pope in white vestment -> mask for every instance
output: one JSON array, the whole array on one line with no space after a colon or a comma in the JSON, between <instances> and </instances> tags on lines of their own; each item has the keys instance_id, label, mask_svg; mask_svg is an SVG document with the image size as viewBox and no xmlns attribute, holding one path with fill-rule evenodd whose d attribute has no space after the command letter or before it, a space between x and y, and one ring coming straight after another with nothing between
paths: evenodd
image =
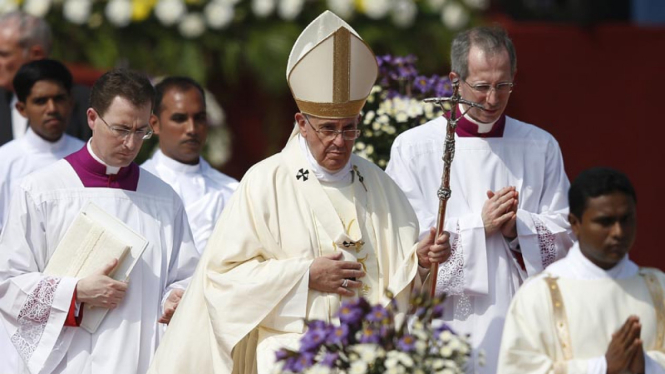
<instances>
[{"instance_id":1,"label":"pope in white vestment","mask_svg":"<svg viewBox=\"0 0 665 374\"><path fill-rule=\"evenodd\" d=\"M190 165L179 162L163 154L161 150L157 150L153 156L140 166L157 176L173 188L183 201L196 246L199 252L203 251L218 219L233 193L238 185L238 181L212 168L209 163L200 156L198 164Z\"/></svg>"},{"instance_id":2,"label":"pope in white vestment","mask_svg":"<svg viewBox=\"0 0 665 374\"><path fill-rule=\"evenodd\" d=\"M10 211L10 216L0 241L0 310L3 323L30 373L144 373L159 341L158 319L162 312L160 306L171 288L187 286L184 282L192 273L198 259L181 201L172 189L150 173L142 172L136 163L107 175L107 167L92 153L89 145L65 159L25 177L15 192ZM78 213L90 200L107 212L116 217L148 240L149 245L131 273L127 292L121 304L109 312L94 334L77 327L64 326L72 305L72 297L78 280L74 278L44 276L42 272L55 248Z\"/></svg>"},{"instance_id":3,"label":"pope in white vestment","mask_svg":"<svg viewBox=\"0 0 665 374\"><path fill-rule=\"evenodd\" d=\"M466 113L458 122L455 137L455 151L450 173L451 196L447 203L444 228L451 233L453 252L450 258L440 266L437 278L437 293L447 293L443 317L458 334L470 334L474 353L472 372L494 373L503 323L511 299L524 279L543 270L546 266L563 256L572 244L568 223L566 194L569 184L558 143L549 133L537 127L506 116L503 112L511 91L514 72L506 49L513 48L506 34L482 28L468 31L459 35L453 45L475 33L488 39L482 42L470 37L470 48L463 49L469 56L454 57L451 79L460 79L460 93L464 99L480 103L493 111L486 113L477 109L468 110L463 104L457 108L457 116ZM441 117L405 132L397 137L391 149L391 156L386 171L404 191L417 214L421 231L436 224L439 202L437 191L441 185L447 118ZM487 235L482 213L488 198L488 189L497 194L506 187L513 187L517 194L513 221L515 238L506 239L499 230ZM455 60L467 59L468 73L455 71ZM475 44L486 46L496 44L494 49L485 50ZM485 365L477 354L484 351Z\"/></svg>"},{"instance_id":4,"label":"pope in white vestment","mask_svg":"<svg viewBox=\"0 0 665 374\"><path fill-rule=\"evenodd\" d=\"M387 288L394 293L401 311L405 311L412 288L417 287L428 265L419 266L424 248L430 247L429 257L436 251L439 262L443 260L446 245L417 244L418 232L417 219L404 194L386 174L370 162L351 154L353 142L358 135L359 112L376 78L378 69L374 55L350 26L331 12L325 12L307 27L294 46L287 70L287 78L301 112L296 115L297 126L283 151L257 164L247 172L216 226L198 268L159 347L149 373L250 373L269 374L274 368L276 350L287 347L296 348L306 328L304 321L313 319L334 322L343 298L362 295L372 303L387 302L384 292ZM318 290L315 267L340 254L361 278L333 279L331 291ZM341 69L351 74L344 79L334 73ZM344 98L332 97L333 92L342 93ZM312 84L312 79L319 79L321 84Z\"/></svg>"}]
</instances>

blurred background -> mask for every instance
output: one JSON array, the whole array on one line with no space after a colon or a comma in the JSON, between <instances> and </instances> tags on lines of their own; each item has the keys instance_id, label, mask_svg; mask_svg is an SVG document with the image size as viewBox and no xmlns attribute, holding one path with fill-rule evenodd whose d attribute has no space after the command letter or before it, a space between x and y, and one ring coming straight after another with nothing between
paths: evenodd
<instances>
[{"instance_id":1,"label":"blurred background","mask_svg":"<svg viewBox=\"0 0 665 374\"><path fill-rule=\"evenodd\" d=\"M640 264L665 269L665 256L660 254L660 226L665 220L665 189L661 186L665 160L665 122L658 108L665 109L665 0L0 0L0 13L19 8L48 20L54 31L54 56L69 65L78 83L91 85L103 72L115 67L128 67L144 71L155 79L168 75L189 75L207 87L212 129L205 156L222 171L239 179L251 165L281 150L293 126L293 116L297 109L286 84L285 69L291 46L303 28L325 9L330 9L349 22L372 47L382 63L382 76L366 109L363 134L356 151L384 167L392 139L401 132L439 114L435 108L424 106L419 99L448 90L449 44L455 32L471 26L496 23L506 28L517 48L518 71L507 114L553 133L561 146L568 175L571 180L583 169L594 166L611 166L626 172L637 188L639 229L637 244L631 256ZM154 147L154 142L144 147L139 161L146 159Z\"/></svg>"}]
</instances>

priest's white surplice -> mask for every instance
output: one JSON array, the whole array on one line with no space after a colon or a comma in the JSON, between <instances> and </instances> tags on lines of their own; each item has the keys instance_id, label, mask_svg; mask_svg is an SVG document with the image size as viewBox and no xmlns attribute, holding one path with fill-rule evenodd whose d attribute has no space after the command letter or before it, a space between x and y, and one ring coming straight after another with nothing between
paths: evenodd
<instances>
[{"instance_id":1,"label":"priest's white surplice","mask_svg":"<svg viewBox=\"0 0 665 374\"><path fill-rule=\"evenodd\" d=\"M315 176L295 136L282 152L261 162L248 171L217 224L201 262L156 354L149 373L254 373L258 369L261 374L271 371L275 350L286 346L295 347L304 330L305 317L332 321L340 304L340 295L323 293L308 289L309 266L316 257L344 250L347 259L369 262L366 269L376 277L364 283L370 287L362 291L371 302L379 302L386 287L397 294L400 305L405 306L418 270L415 248L418 232L416 217L404 195L388 176L371 163L355 156L351 158L353 174L350 189L338 188L336 182L321 184ZM351 213L340 203L351 196L355 211ZM343 217L354 213L357 219L345 222Z\"/></svg>"},{"instance_id":2,"label":"priest's white surplice","mask_svg":"<svg viewBox=\"0 0 665 374\"><path fill-rule=\"evenodd\" d=\"M550 134L534 126L507 117L502 138L456 137L455 157L451 169L450 183L452 195L447 204L445 230L451 233L453 253L449 260L440 265L437 282L437 291L447 293L444 317L457 333L470 334L474 349L473 372L494 373L503 323L511 299L526 276L535 274L557 259L563 257L572 243L567 219L568 207L566 195L569 185L558 144ZM437 192L441 184L446 119L441 117L406 132L397 137L392 147L391 158L386 171L404 191L417 214L421 233L436 225L439 203ZM481 214L482 208L487 198L487 190L495 191L507 186L515 186L519 194L517 218L517 241L509 244L499 232L486 238ZM511 250L519 242L526 270L522 270ZM484 351L486 364L482 366L478 357L479 349Z\"/></svg>"},{"instance_id":3,"label":"priest's white surplice","mask_svg":"<svg viewBox=\"0 0 665 374\"><path fill-rule=\"evenodd\" d=\"M181 163L163 154L161 150L157 150L152 157L140 166L157 176L173 188L183 201L196 246L201 254L204 250L208 240L223 209L238 185L238 181L214 169L203 158L199 158L199 163L195 165L189 165Z\"/></svg>"},{"instance_id":4,"label":"priest's white surplice","mask_svg":"<svg viewBox=\"0 0 665 374\"><path fill-rule=\"evenodd\" d=\"M665 275L656 269L640 268L626 257L612 269L606 271L598 267L586 258L576 244L565 258L549 266L544 272L526 282L514 298L507 316L501 346L498 373L534 373L604 374L608 371L605 355L613 334L623 325L630 315L638 316L642 325L641 336L645 353L645 374L665 374L665 306L663 302L663 287L665 283ZM653 297L660 292L659 303Z\"/></svg>"},{"instance_id":5,"label":"priest's white surplice","mask_svg":"<svg viewBox=\"0 0 665 374\"><path fill-rule=\"evenodd\" d=\"M7 217L12 189L19 180L26 175L41 168L49 165L78 150L83 146L84 142L64 133L59 140L52 142L44 140L29 128L23 137L9 142L0 148L0 233Z\"/></svg>"},{"instance_id":6,"label":"priest's white surplice","mask_svg":"<svg viewBox=\"0 0 665 374\"><path fill-rule=\"evenodd\" d=\"M61 160L24 178L16 189L10 207L10 215L0 240L0 318L31 373L115 374L119 373L140 374L145 372L159 341L161 328L156 321L162 313L163 298L175 287L184 288L198 261L198 254L193 243L181 200L172 189L150 173L140 172L136 191L105 187L86 188L70 163ZM128 290L119 306L109 312L97 331L92 334L78 327L63 327L78 279L43 276L42 272L54 250L78 212L91 200L107 212L116 217L149 241L149 245L130 275Z\"/></svg>"}]
</instances>

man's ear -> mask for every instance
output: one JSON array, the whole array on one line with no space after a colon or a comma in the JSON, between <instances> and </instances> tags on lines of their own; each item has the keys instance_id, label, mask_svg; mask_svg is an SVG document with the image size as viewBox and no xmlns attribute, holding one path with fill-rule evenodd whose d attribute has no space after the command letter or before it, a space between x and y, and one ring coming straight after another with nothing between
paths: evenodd
<instances>
[{"instance_id":1,"label":"man's ear","mask_svg":"<svg viewBox=\"0 0 665 374\"><path fill-rule=\"evenodd\" d=\"M155 114L151 114L149 121L149 123L155 135L159 135L160 131L160 123L158 118Z\"/></svg>"},{"instance_id":2,"label":"man's ear","mask_svg":"<svg viewBox=\"0 0 665 374\"><path fill-rule=\"evenodd\" d=\"M571 228L576 237L578 237L579 227L581 224L581 220L576 217L573 213L569 213L568 215L568 219L571 226Z\"/></svg>"},{"instance_id":3,"label":"man's ear","mask_svg":"<svg viewBox=\"0 0 665 374\"><path fill-rule=\"evenodd\" d=\"M451 71L449 74L449 78L452 83L455 79L459 79L459 75L455 72Z\"/></svg>"},{"instance_id":4,"label":"man's ear","mask_svg":"<svg viewBox=\"0 0 665 374\"><path fill-rule=\"evenodd\" d=\"M95 128L95 122L97 118L97 113L94 109L90 108L88 108L86 112L87 121L88 125L93 132L94 132Z\"/></svg>"},{"instance_id":5,"label":"man's ear","mask_svg":"<svg viewBox=\"0 0 665 374\"><path fill-rule=\"evenodd\" d=\"M26 110L25 112L26 107L25 103L21 102L22 101L17 101L15 105L15 107L20 114L25 118L29 118L27 116Z\"/></svg>"},{"instance_id":6,"label":"man's ear","mask_svg":"<svg viewBox=\"0 0 665 374\"><path fill-rule=\"evenodd\" d=\"M305 136L307 132L308 128L307 127L305 115L300 112L299 112L294 115L295 120L299 127L301 136Z\"/></svg>"},{"instance_id":7,"label":"man's ear","mask_svg":"<svg viewBox=\"0 0 665 374\"><path fill-rule=\"evenodd\" d=\"M40 45L34 45L28 49L28 57L30 61L39 60L44 59L48 57L46 52L42 46Z\"/></svg>"}]
</instances>

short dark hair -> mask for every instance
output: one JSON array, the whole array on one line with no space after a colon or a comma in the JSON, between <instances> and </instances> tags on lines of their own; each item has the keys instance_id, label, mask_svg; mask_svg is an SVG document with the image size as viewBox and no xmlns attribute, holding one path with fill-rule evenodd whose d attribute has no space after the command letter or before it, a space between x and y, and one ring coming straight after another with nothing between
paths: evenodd
<instances>
[{"instance_id":1,"label":"short dark hair","mask_svg":"<svg viewBox=\"0 0 665 374\"><path fill-rule=\"evenodd\" d=\"M621 172L614 169L603 167L597 167L582 171L572 183L568 193L570 213L580 220L587 206L588 199L610 194L614 192L620 192L628 196L632 197L634 202L637 203L636 193L633 186L627 176Z\"/></svg>"},{"instance_id":2,"label":"short dark hair","mask_svg":"<svg viewBox=\"0 0 665 374\"><path fill-rule=\"evenodd\" d=\"M108 72L101 76L93 85L90 96L90 106L94 109L101 115L103 115L116 97L119 96L131 102L134 106L139 107L148 103L152 106L155 94L155 90L146 75L129 69L116 69Z\"/></svg>"},{"instance_id":3,"label":"short dark hair","mask_svg":"<svg viewBox=\"0 0 665 374\"><path fill-rule=\"evenodd\" d=\"M13 85L18 101L25 103L34 85L40 81L52 81L62 86L70 94L73 82L72 74L63 64L58 61L49 59L42 59L29 62L23 65L17 72L13 80Z\"/></svg>"},{"instance_id":4,"label":"short dark hair","mask_svg":"<svg viewBox=\"0 0 665 374\"><path fill-rule=\"evenodd\" d=\"M515 48L512 41L505 30L498 26L488 27L482 26L463 31L457 34L454 39L451 46L451 70L459 75L462 80L466 80L469 74L468 67L468 58L472 45L486 52L493 53L499 53L505 48L509 56L511 68L511 76L515 75L517 61Z\"/></svg>"},{"instance_id":5,"label":"short dark hair","mask_svg":"<svg viewBox=\"0 0 665 374\"><path fill-rule=\"evenodd\" d=\"M167 77L155 86L156 96L155 94L154 114L159 115L163 109L161 106L163 98L165 93L172 89L175 89L181 92L187 91L191 89L197 89L201 95L205 108L205 95L204 90L200 84L188 77L178 76L173 77Z\"/></svg>"}]
</instances>

